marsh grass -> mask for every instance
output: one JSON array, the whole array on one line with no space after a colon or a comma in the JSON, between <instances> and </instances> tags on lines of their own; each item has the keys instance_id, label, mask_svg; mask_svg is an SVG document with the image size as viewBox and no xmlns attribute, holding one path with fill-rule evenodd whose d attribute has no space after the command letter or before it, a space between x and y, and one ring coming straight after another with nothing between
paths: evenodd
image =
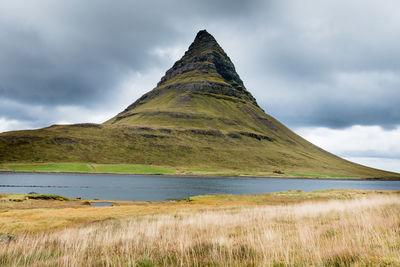
<instances>
[{"instance_id":1,"label":"marsh grass","mask_svg":"<svg viewBox=\"0 0 400 267\"><path fill-rule=\"evenodd\" d=\"M332 200L320 202L308 202L286 205L244 207L233 209L214 209L177 211L167 214L158 214L101 222L54 232L31 235L18 236L16 240L2 243L0 253L0 265L19 266L31 265L40 266L268 266L400 266L400 197L395 195L370 195L367 197L348 200Z\"/></svg>"}]
</instances>

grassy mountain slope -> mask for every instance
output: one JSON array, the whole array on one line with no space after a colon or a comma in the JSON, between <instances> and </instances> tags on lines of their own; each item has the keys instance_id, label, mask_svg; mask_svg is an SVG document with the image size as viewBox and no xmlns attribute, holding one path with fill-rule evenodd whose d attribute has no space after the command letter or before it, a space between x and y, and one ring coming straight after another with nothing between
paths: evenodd
<instances>
[{"instance_id":1,"label":"grassy mountain slope","mask_svg":"<svg viewBox=\"0 0 400 267\"><path fill-rule=\"evenodd\" d=\"M184 56L168 71L155 88L143 96L123 111L103 124L56 125L42 129L30 131L17 131L0 134L0 163L7 164L13 162L78 162L104 164L134 164L166 166L183 174L193 169L209 173L244 173L268 175L275 169L281 170L290 175L301 175L328 177L399 178L400 174L391 173L366 167L346 161L315 146L297 135L262 110L252 95L248 92L229 58L211 35L204 31L200 31Z\"/></svg>"},{"instance_id":2,"label":"grassy mountain slope","mask_svg":"<svg viewBox=\"0 0 400 267\"><path fill-rule=\"evenodd\" d=\"M120 163L165 166L182 174L194 169L208 174L219 173L230 174L241 173L265 175L270 175L274 169L279 169L288 174L304 174L304 176L366 178L370 177L389 178L399 177L398 174L377 170L351 163L321 150L310 143L304 142L300 145L288 146L284 143L270 141L242 135L238 138L215 131L199 131L195 129L189 129L173 130L165 128L135 127L91 124L79 124L77 125L57 125L38 130L9 132L0 134L0 162L4 164L38 162L79 162L103 164L120 164Z\"/></svg>"}]
</instances>

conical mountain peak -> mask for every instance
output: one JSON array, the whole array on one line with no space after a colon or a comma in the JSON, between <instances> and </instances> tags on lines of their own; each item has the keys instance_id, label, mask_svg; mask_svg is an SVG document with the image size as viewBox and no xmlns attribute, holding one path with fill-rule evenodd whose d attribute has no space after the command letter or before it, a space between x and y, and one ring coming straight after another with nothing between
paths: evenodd
<instances>
[{"instance_id":1,"label":"conical mountain peak","mask_svg":"<svg viewBox=\"0 0 400 267\"><path fill-rule=\"evenodd\" d=\"M215 38L204 29L205 30L200 30L197 34L194 42L204 39L213 40L215 41Z\"/></svg>"},{"instance_id":2,"label":"conical mountain peak","mask_svg":"<svg viewBox=\"0 0 400 267\"><path fill-rule=\"evenodd\" d=\"M191 44L187 53L194 52L200 52L197 50L213 50L211 49L217 50L221 50L215 38L205 30L200 30L197 34L192 44Z\"/></svg>"},{"instance_id":3,"label":"conical mountain peak","mask_svg":"<svg viewBox=\"0 0 400 267\"><path fill-rule=\"evenodd\" d=\"M200 30L197 34L193 43L197 43L206 42L206 43L215 42L216 44L216 41L214 37L209 33L208 34L207 30Z\"/></svg>"},{"instance_id":4,"label":"conical mountain peak","mask_svg":"<svg viewBox=\"0 0 400 267\"><path fill-rule=\"evenodd\" d=\"M167 126L178 126L175 124L185 124L193 123L193 118L197 117L198 125L203 127L205 122L214 121L206 127L218 129L227 125L231 128L247 128L248 123L236 119L244 111L252 110L251 114L263 114L263 110L258 106L255 99L246 89L235 69L234 65L228 56L217 42L215 38L205 30L200 30L194 40L181 59L175 62L173 66L168 70L154 89L144 95L107 123L116 124L156 124Z\"/></svg>"},{"instance_id":5,"label":"conical mountain peak","mask_svg":"<svg viewBox=\"0 0 400 267\"><path fill-rule=\"evenodd\" d=\"M208 90L208 87L217 85L226 88L223 93L231 96L243 98L257 105L256 101L246 89L242 81L236 71L233 63L224 51L219 45L214 37L205 30L201 30L197 34L195 39L182 58L175 63L172 68L168 70L157 85L159 87L175 84L202 84L202 89Z\"/></svg>"}]
</instances>

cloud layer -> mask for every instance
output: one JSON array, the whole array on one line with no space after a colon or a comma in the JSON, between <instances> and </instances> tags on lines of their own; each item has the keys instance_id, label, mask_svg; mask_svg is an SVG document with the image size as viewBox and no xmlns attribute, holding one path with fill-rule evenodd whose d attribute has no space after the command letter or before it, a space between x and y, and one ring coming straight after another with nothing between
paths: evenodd
<instances>
[{"instance_id":1,"label":"cloud layer","mask_svg":"<svg viewBox=\"0 0 400 267\"><path fill-rule=\"evenodd\" d=\"M74 0L59 2L48 0L29 1L7 0L0 2L0 121L0 131L40 127L54 123L101 122L122 110L144 93L153 88L166 70L183 55L199 29L206 29L212 33L234 62L238 72L248 89L256 98L263 109L290 127L314 129L318 127L341 129L351 137L355 130L354 125L375 126L383 131L382 139L400 124L400 77L400 15L400 2L393 0L387 0L384 4L373 0L335 0L319 1L315 0L273 1L252 0L248 1L206 1L158 0L140 1ZM368 132L373 128L362 128Z\"/></svg>"},{"instance_id":2,"label":"cloud layer","mask_svg":"<svg viewBox=\"0 0 400 267\"><path fill-rule=\"evenodd\" d=\"M364 126L357 125L344 129L333 129L322 127L309 127L296 129L296 132L313 143L331 152L340 156L353 157L372 157L399 158L400 160L400 126L393 129L387 130L377 126ZM342 144L339 147L338 144Z\"/></svg>"},{"instance_id":3,"label":"cloud layer","mask_svg":"<svg viewBox=\"0 0 400 267\"><path fill-rule=\"evenodd\" d=\"M400 18L395 12L400 6L397 1L389 1L384 5L371 1L293 1L289 4L281 1L172 1L148 1L144 2L120 1L67 1L60 3L48 0L31 2L18 1L3 1L0 5L0 33L2 37L0 44L0 99L3 103L0 113L2 118L8 120L18 120L24 117L32 121L45 121L23 110L13 110L13 102L29 106L40 106L45 109L65 105L97 110L109 108L115 111L117 104L128 104L120 86L131 80L157 68L156 74L162 73L181 56L199 29L206 28L214 35L232 58L248 88L266 110L290 125L303 126L347 127L356 124L392 127L400 123L400 74L400 55L397 51L400 44ZM151 88L132 88L129 101L131 102ZM152 82L154 86L160 77L155 75Z\"/></svg>"}]
</instances>

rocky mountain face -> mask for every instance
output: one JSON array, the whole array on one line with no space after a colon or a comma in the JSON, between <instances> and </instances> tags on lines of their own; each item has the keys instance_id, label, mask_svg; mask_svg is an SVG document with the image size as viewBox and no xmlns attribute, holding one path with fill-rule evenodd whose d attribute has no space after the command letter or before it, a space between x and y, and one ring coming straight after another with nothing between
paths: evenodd
<instances>
[{"instance_id":1,"label":"rocky mountain face","mask_svg":"<svg viewBox=\"0 0 400 267\"><path fill-rule=\"evenodd\" d=\"M201 108L201 104L197 103L200 96L217 99L229 100L232 102L240 102L248 104L260 109L255 99L247 90L236 71L233 63L217 42L214 37L205 30L201 30L197 35L194 41L181 59L176 62L166 73L159 82L156 88L144 95L107 123L118 124L136 124L146 116L150 110L157 110L158 115L175 116L177 112L190 114L191 118L193 114L202 115L209 118L210 113L214 113L214 117L226 118L225 120L231 119L229 115L217 111L218 107L213 107ZM151 116L157 115L152 111ZM136 121L133 117L139 118ZM217 106L222 103L216 103ZM173 95L169 94L173 91ZM129 117L129 121L125 119Z\"/></svg>"},{"instance_id":2,"label":"rocky mountain face","mask_svg":"<svg viewBox=\"0 0 400 267\"><path fill-rule=\"evenodd\" d=\"M216 92L215 87L222 87L221 93L228 95L245 99L256 105L257 105L255 98L247 91L242 81L237 73L231 60L217 42L213 36L209 34L206 30L202 30L197 35L194 41L190 46L189 49L182 58L175 63L172 68L168 70L157 85L159 87L168 82L177 75L193 71L200 71L206 76L211 73L214 74L218 74L222 79L224 83L212 82L204 82L208 79L193 82L189 82L194 90L202 90L212 92ZM195 82L200 82L200 86L195 86Z\"/></svg>"}]
</instances>

